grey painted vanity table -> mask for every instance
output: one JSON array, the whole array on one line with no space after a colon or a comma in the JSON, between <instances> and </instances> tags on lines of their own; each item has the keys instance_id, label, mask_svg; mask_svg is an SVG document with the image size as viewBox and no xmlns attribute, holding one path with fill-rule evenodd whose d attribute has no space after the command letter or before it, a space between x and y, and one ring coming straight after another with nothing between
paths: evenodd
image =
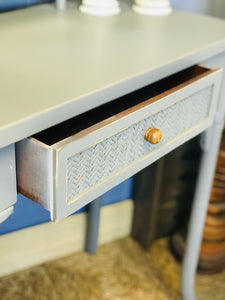
<instances>
[{"instance_id":1,"label":"grey painted vanity table","mask_svg":"<svg viewBox=\"0 0 225 300\"><path fill-rule=\"evenodd\" d=\"M225 64L225 22L213 18L175 11L170 16L158 17L143 16L134 13L131 9L131 3L121 3L122 14L109 18L100 18L80 14L76 4L70 4L65 12L56 11L52 5L44 5L0 15L0 97L1 101L0 120L0 161L1 167L0 178L1 192L0 209L2 216L7 214L17 198L16 175L19 190L50 210L52 219L60 219L68 215L161 157L170 151L198 134L202 133L202 158L191 218L186 254L183 265L182 284L183 296L185 300L195 299L194 283L198 254L213 174L223 126L225 87L223 71ZM151 137L147 137L146 131L153 126L162 132L162 139L155 145L151 145ZM17 155L17 168L15 164L15 143Z\"/></svg>"}]
</instances>

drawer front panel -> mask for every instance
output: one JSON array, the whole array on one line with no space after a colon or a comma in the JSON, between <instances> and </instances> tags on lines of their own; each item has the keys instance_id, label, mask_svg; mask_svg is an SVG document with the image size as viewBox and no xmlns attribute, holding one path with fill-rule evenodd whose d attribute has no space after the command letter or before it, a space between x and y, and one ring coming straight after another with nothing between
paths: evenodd
<instances>
[{"instance_id":1,"label":"drawer front panel","mask_svg":"<svg viewBox=\"0 0 225 300\"><path fill-rule=\"evenodd\" d=\"M171 105L141 121L115 134L67 159L67 203L73 202L77 199L97 186L102 184L131 166L152 153L156 150L177 139L190 129L201 124L209 114L210 102L213 90L213 84ZM147 142L144 138L145 131L150 127L154 127L159 128L162 132L162 139L159 144L153 145Z\"/></svg>"}]
</instances>

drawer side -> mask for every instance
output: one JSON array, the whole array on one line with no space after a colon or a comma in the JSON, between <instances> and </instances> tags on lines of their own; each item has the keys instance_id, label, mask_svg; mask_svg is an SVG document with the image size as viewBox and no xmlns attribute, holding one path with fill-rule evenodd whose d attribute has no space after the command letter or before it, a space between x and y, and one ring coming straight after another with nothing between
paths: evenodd
<instances>
[{"instance_id":1,"label":"drawer side","mask_svg":"<svg viewBox=\"0 0 225 300\"><path fill-rule=\"evenodd\" d=\"M36 140L31 138L32 139L26 139L21 141L16 144L17 170L17 187L19 192L50 211L52 211L53 195L52 190L54 186L53 178L52 174L54 171L52 161L53 163L53 152L54 150L47 147L42 143L41 143Z\"/></svg>"}]
</instances>

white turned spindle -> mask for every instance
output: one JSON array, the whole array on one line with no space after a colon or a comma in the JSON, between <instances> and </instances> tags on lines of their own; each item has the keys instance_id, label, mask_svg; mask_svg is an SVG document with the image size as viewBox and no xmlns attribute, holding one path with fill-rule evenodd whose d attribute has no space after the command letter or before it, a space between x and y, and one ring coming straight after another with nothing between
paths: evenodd
<instances>
[{"instance_id":1,"label":"white turned spindle","mask_svg":"<svg viewBox=\"0 0 225 300\"><path fill-rule=\"evenodd\" d=\"M159 16L162 15L167 15L171 13L172 11L172 9L170 5L170 1L168 0L135 0L135 4L132 7L135 12L142 14Z\"/></svg>"},{"instance_id":2,"label":"white turned spindle","mask_svg":"<svg viewBox=\"0 0 225 300\"><path fill-rule=\"evenodd\" d=\"M82 3L79 8L81 12L86 13L91 15L102 16L108 16L117 15L120 11L119 2L116 0L82 0Z\"/></svg>"},{"instance_id":3,"label":"white turned spindle","mask_svg":"<svg viewBox=\"0 0 225 300\"><path fill-rule=\"evenodd\" d=\"M62 11L66 9L66 0L56 0L56 5L57 9Z\"/></svg>"}]
</instances>

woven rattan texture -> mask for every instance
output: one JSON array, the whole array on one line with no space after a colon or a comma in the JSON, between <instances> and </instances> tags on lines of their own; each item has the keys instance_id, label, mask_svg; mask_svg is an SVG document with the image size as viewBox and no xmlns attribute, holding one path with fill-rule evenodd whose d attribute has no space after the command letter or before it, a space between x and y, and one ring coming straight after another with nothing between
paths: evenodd
<instances>
[{"instance_id":1,"label":"woven rattan texture","mask_svg":"<svg viewBox=\"0 0 225 300\"><path fill-rule=\"evenodd\" d=\"M149 155L154 151L175 139L177 139L189 129L203 121L208 115L213 86L209 86L175 103L127 128L120 131L100 142L81 152L76 154L68 159L67 164L67 201L73 200L78 196L94 186L103 183L124 170L123 169L135 164L140 160ZM158 145L152 145L144 139L144 133L148 127L154 127L159 128L162 132L162 139Z\"/></svg>"}]
</instances>

